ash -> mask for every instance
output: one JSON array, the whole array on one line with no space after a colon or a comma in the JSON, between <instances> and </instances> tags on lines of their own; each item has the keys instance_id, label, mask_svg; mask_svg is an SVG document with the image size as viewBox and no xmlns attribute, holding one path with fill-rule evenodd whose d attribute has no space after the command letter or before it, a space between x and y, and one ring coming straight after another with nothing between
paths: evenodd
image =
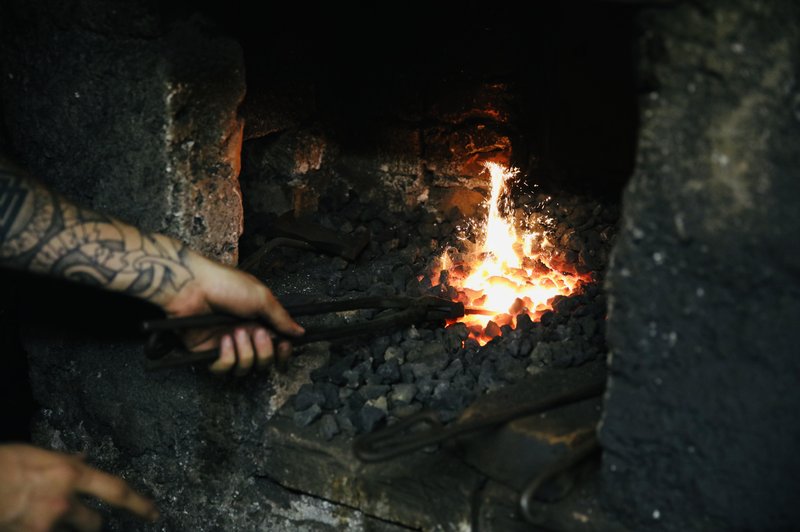
<instances>
[{"instance_id":1,"label":"ash","mask_svg":"<svg viewBox=\"0 0 800 532\"><path fill-rule=\"evenodd\" d=\"M575 195L560 197L522 195L517 200L515 213L519 220L534 211L550 221L547 235L561 257L577 273L591 278L576 295L555 297L552 301L553 310L544 313L538 322L520 314L515 330L507 324L500 328L501 334L483 346L470 337L464 324L415 326L384 335L358 338L330 345L327 362L310 373L310 378L283 408L299 427L314 425L324 439L368 432L424 409L433 409L444 422L452 421L481 394L489 393L550 366L563 367L580 365L606 353L605 330L606 300L601 288L603 273L616 230L617 206L604 204L593 198ZM433 295L454 298L455 288L448 286L446 272L437 276L436 262L444 249L462 250L477 240L472 221L462 218L456 207L443 215L420 207L401 214L361 202L353 193L347 198L321 201L326 207L312 221L346 234L370 233L370 245L353 264L338 258L283 247L264 260L258 272L284 303L319 300L322 293L332 299L362 297L366 295ZM323 318L329 324L346 320L370 320L377 311L361 311ZM264 240L256 235L245 235L243 250L252 249Z\"/></svg>"}]
</instances>

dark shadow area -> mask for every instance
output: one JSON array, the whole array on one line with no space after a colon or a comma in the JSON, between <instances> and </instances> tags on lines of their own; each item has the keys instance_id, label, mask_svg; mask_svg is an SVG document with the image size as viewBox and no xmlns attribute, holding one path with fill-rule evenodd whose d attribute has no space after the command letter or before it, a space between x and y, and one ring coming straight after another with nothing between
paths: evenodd
<instances>
[{"instance_id":1,"label":"dark shadow area","mask_svg":"<svg viewBox=\"0 0 800 532\"><path fill-rule=\"evenodd\" d=\"M145 341L139 329L141 321L164 315L156 307L125 296L50 278L2 269L0 273L0 288L4 295L0 310L0 351L4 370L0 374L0 441L30 441L30 418L35 409L29 380L27 355L20 341L20 330L34 331L33 334L47 334L68 341L90 340L99 344L116 342L128 339Z\"/></svg>"},{"instance_id":2,"label":"dark shadow area","mask_svg":"<svg viewBox=\"0 0 800 532\"><path fill-rule=\"evenodd\" d=\"M0 353L2 368L0 372L0 441L30 441L30 419L34 409L34 404L29 383L27 358L19 339L19 326L17 296L18 274L5 270L0 270L0 291L4 294L0 306Z\"/></svg>"},{"instance_id":3,"label":"dark shadow area","mask_svg":"<svg viewBox=\"0 0 800 532\"><path fill-rule=\"evenodd\" d=\"M308 120L322 120L327 131L334 131L343 151L358 152L379 121L390 117L425 123L424 110L467 87L494 82L507 84L515 121L506 133L514 140L514 164L547 192L572 191L616 198L633 170L638 120L632 46L634 6L610 2L568 2L539 5L491 5L477 1L428 3L418 1L377 7L301 3L270 10L270 17L258 16L249 5L215 6L207 14L242 44L247 72L247 95L243 108L246 115L260 94L280 86L313 93L314 109L307 110Z\"/></svg>"}]
</instances>

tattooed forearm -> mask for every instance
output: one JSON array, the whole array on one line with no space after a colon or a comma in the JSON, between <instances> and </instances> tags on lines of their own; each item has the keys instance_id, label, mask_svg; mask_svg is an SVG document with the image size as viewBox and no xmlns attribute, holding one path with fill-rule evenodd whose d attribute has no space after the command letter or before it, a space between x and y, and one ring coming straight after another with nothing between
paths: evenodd
<instances>
[{"instance_id":1,"label":"tattooed forearm","mask_svg":"<svg viewBox=\"0 0 800 532\"><path fill-rule=\"evenodd\" d=\"M49 274L122 292L158 303L172 296L194 277L186 262L190 252L185 246L165 236L144 234L135 228L112 218L75 206L17 170L6 167L0 163L0 264L41 273Z\"/></svg>"}]
</instances>

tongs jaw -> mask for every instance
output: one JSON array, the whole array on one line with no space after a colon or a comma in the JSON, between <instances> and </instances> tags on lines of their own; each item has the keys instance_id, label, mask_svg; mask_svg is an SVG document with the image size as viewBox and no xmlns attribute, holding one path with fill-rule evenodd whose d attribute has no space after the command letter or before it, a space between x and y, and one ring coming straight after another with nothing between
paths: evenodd
<instances>
[{"instance_id":1,"label":"tongs jaw","mask_svg":"<svg viewBox=\"0 0 800 532\"><path fill-rule=\"evenodd\" d=\"M289 305L285 309L294 317L314 315L353 310L395 310L368 321L362 321L329 327L307 327L304 336L289 338L275 334L274 338L284 338L291 341L294 346L321 341L335 340L380 332L414 324L455 319L464 315L465 309L462 303L433 296L426 296L415 298L404 296L378 296L345 300ZM180 349L181 341L175 332L187 329L237 325L255 321L224 314L205 315L147 321L142 324L142 330L150 334L145 346L146 368L152 370L201 363L212 363L218 356L217 350L190 352ZM271 327L265 321L264 326Z\"/></svg>"}]
</instances>

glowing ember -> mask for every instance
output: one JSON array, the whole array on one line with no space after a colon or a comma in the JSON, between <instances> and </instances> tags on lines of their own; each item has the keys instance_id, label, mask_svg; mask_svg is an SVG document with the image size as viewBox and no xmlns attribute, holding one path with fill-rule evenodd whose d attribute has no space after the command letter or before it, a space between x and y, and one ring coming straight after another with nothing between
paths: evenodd
<instances>
[{"instance_id":1,"label":"glowing ember","mask_svg":"<svg viewBox=\"0 0 800 532\"><path fill-rule=\"evenodd\" d=\"M471 335L483 345L499 332L499 326L508 324L515 328L517 316L525 313L535 320L552 307L553 297L560 295L569 295L577 291L585 279L573 272L565 272L565 265L559 261L554 249L545 236L546 220L536 219L540 231L518 233L511 220L502 213L507 197L506 182L519 172L491 162L484 164L491 176L491 195L482 243L456 264L446 251L441 260L441 270L449 270L448 283L458 291L458 300L463 302L467 308L480 309L488 314L470 314L459 320L468 326Z\"/></svg>"}]
</instances>

